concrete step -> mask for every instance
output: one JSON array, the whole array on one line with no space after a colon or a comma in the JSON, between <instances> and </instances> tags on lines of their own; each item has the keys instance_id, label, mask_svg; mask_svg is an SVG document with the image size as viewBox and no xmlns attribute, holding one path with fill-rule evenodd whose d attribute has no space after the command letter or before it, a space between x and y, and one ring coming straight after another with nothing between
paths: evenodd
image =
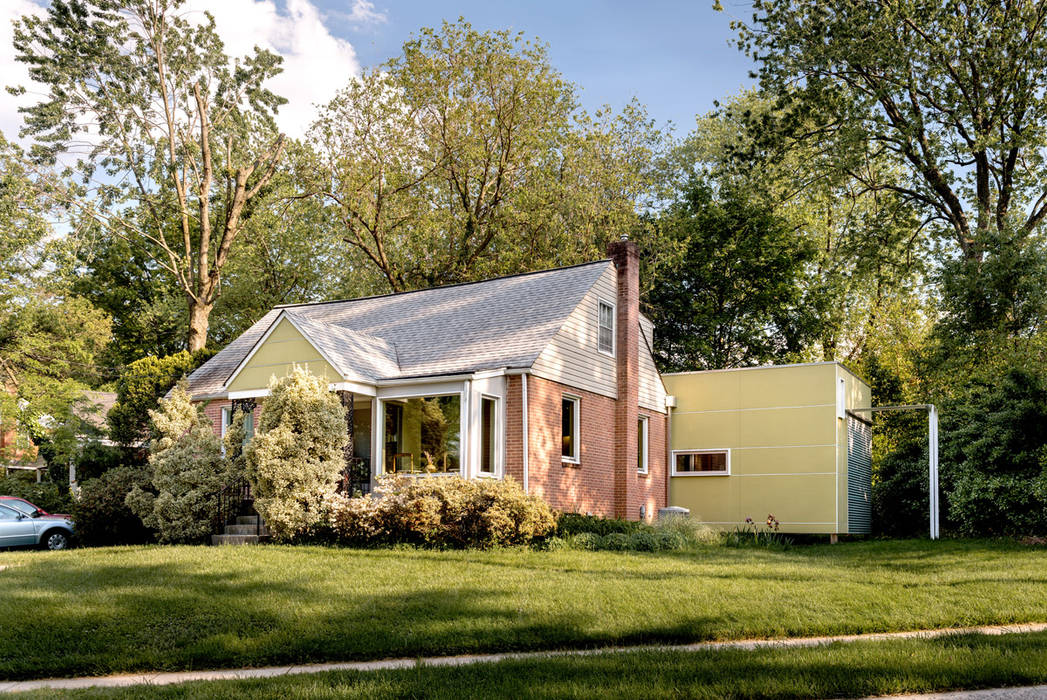
<instances>
[{"instance_id":1,"label":"concrete step","mask_svg":"<svg viewBox=\"0 0 1047 700\"><path fill-rule=\"evenodd\" d=\"M258 523L259 515L249 515L247 516L237 516L236 521L236 525L254 525Z\"/></svg>"},{"instance_id":2,"label":"concrete step","mask_svg":"<svg viewBox=\"0 0 1047 700\"><path fill-rule=\"evenodd\" d=\"M258 544L260 539L257 535L235 534L224 534L220 535L212 535L212 545L249 545Z\"/></svg>"},{"instance_id":3,"label":"concrete step","mask_svg":"<svg viewBox=\"0 0 1047 700\"><path fill-rule=\"evenodd\" d=\"M226 525L224 529L224 534L229 535L250 535L263 534L256 524L236 524L232 525Z\"/></svg>"}]
</instances>

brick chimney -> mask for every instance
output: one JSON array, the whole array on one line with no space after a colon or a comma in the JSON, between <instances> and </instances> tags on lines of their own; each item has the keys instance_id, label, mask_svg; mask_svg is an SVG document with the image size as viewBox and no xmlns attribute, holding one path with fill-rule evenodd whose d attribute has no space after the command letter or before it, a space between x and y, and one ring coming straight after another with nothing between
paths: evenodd
<instances>
[{"instance_id":1,"label":"brick chimney","mask_svg":"<svg viewBox=\"0 0 1047 700\"><path fill-rule=\"evenodd\" d=\"M616 354L617 398L615 409L614 466L615 513L617 517L632 520L640 519L640 499L637 469L637 437L639 382L639 257L637 245L624 236L608 245L607 252L617 268L616 333L615 350Z\"/></svg>"}]
</instances>

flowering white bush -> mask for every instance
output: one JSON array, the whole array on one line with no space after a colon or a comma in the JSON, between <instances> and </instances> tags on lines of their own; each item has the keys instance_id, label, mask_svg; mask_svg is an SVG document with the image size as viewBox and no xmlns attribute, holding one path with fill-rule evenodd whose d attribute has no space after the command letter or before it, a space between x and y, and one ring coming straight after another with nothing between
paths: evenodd
<instances>
[{"instance_id":1,"label":"flowering white bush","mask_svg":"<svg viewBox=\"0 0 1047 700\"><path fill-rule=\"evenodd\" d=\"M328 390L327 382L301 368L295 368L291 375L269 382L269 395L264 401L255 437L244 449L245 472L254 490L255 506L275 539L290 539L318 522L322 505L334 492L338 478L345 466L343 448L347 441L345 411L337 396Z\"/></svg>"}]
</instances>

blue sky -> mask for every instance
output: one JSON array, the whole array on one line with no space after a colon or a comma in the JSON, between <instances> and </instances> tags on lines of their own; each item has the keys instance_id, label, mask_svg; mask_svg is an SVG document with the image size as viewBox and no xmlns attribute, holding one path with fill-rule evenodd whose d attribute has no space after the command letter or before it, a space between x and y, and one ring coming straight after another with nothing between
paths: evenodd
<instances>
[{"instance_id":1,"label":"blue sky","mask_svg":"<svg viewBox=\"0 0 1047 700\"><path fill-rule=\"evenodd\" d=\"M661 126L672 120L678 136L693 130L695 116L712 110L714 101L735 94L749 83L750 60L728 43L735 35L729 25L732 18L746 19L752 11L747 0L726 1L727 12L714 12L711 0L627 2L623 0L456 0L184 0L178 12L188 20L201 22L210 11L230 56L244 56L260 46L282 54L284 71L268 85L288 100L277 121L290 136L302 137L316 116L316 105L326 103L364 68L374 66L400 53L403 43L424 26L439 26L444 19L454 21L461 15L479 29L512 29L548 44L553 65L579 87L583 106L590 112L607 103L618 109L636 96ZM17 108L38 98L41 93L29 80L24 65L16 62L11 42L11 21L25 14L43 14L48 0L0 0L0 86L25 85L29 93L16 98L0 90L0 132L16 139L22 121Z\"/></svg>"},{"instance_id":2,"label":"blue sky","mask_svg":"<svg viewBox=\"0 0 1047 700\"><path fill-rule=\"evenodd\" d=\"M659 122L673 121L679 133L692 130L695 116L713 109L713 101L735 93L752 82L747 76L753 64L728 41L735 35L729 26L731 18L747 19L751 9L746 4L725 3L726 12L714 12L711 0L630 2L614 0L545 0L530 2L499 0L397 0L393 2L373 0L373 11L385 16L383 21L361 23L350 19L348 0L320 0L317 4L331 33L351 41L362 66L373 66L399 53L401 45L421 26L437 26L445 19L453 21L460 15L479 29L514 29L548 43L552 62L566 77L581 87L583 105L590 110L607 103L619 108L635 95Z\"/></svg>"}]
</instances>

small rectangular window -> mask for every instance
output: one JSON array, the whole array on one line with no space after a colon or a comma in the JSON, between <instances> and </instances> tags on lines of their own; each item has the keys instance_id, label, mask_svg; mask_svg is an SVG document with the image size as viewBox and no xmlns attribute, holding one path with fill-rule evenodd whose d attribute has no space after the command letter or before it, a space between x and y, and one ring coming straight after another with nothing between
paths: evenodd
<instances>
[{"instance_id":1,"label":"small rectangular window","mask_svg":"<svg viewBox=\"0 0 1047 700\"><path fill-rule=\"evenodd\" d=\"M648 430L649 420L648 416L639 416L638 420L637 443L637 460L638 473L647 475L649 462L648 449Z\"/></svg>"},{"instance_id":2,"label":"small rectangular window","mask_svg":"<svg viewBox=\"0 0 1047 700\"><path fill-rule=\"evenodd\" d=\"M730 471L730 459L729 450L691 450L673 452L673 476L704 475L728 475Z\"/></svg>"},{"instance_id":3,"label":"small rectangular window","mask_svg":"<svg viewBox=\"0 0 1047 700\"><path fill-rule=\"evenodd\" d=\"M224 438L231 424L231 407L223 407L221 410L221 437Z\"/></svg>"},{"instance_id":4,"label":"small rectangular window","mask_svg":"<svg viewBox=\"0 0 1047 700\"><path fill-rule=\"evenodd\" d=\"M564 462L579 463L579 399L575 397L564 396L562 400L562 458Z\"/></svg>"},{"instance_id":5,"label":"small rectangular window","mask_svg":"<svg viewBox=\"0 0 1047 700\"><path fill-rule=\"evenodd\" d=\"M497 402L495 398L483 397L481 401L480 462L480 473L494 475L496 467L496 417Z\"/></svg>"},{"instance_id":6,"label":"small rectangular window","mask_svg":"<svg viewBox=\"0 0 1047 700\"><path fill-rule=\"evenodd\" d=\"M598 348L599 352L614 355L614 341L615 307L611 304L604 301L599 301L598 338Z\"/></svg>"}]
</instances>

